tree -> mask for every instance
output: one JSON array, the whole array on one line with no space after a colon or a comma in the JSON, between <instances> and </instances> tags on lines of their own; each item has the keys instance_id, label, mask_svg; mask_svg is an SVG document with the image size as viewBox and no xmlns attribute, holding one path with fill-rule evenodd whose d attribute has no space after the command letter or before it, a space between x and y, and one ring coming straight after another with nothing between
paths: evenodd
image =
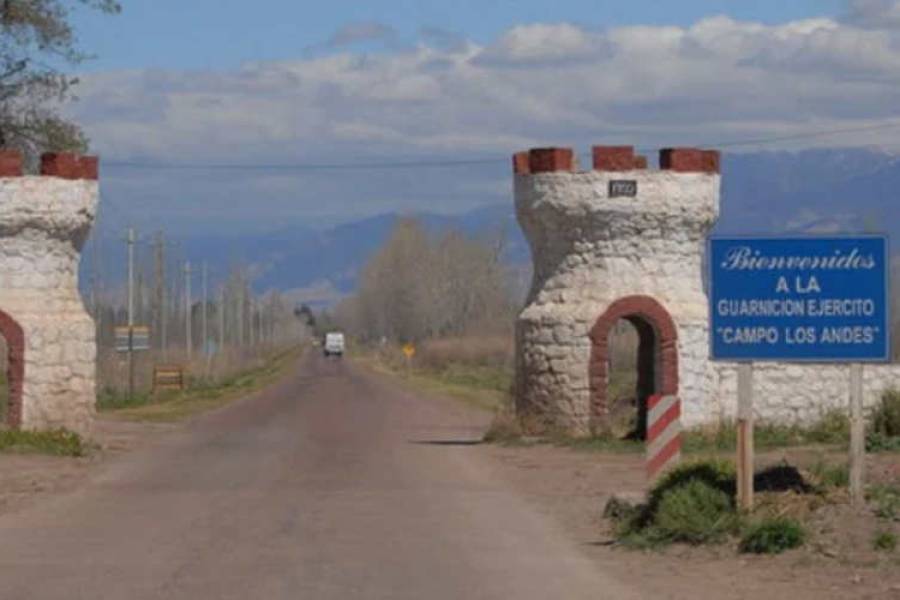
<instances>
[{"instance_id":1,"label":"tree","mask_svg":"<svg viewBox=\"0 0 900 600\"><path fill-rule=\"evenodd\" d=\"M84 152L87 148L87 139L79 127L57 114L61 103L70 98L73 86L77 84L77 79L60 71L56 65L74 66L89 58L79 49L77 37L70 23L70 10L79 5L106 13L118 13L121 9L118 0L0 0L0 147L14 148L22 151L31 162L43 151L61 151Z\"/></svg>"}]
</instances>

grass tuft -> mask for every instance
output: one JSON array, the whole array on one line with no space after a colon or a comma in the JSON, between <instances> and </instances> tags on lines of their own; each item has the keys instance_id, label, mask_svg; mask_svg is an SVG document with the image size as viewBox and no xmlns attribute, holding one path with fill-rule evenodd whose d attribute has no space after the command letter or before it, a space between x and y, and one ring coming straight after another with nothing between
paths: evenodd
<instances>
[{"instance_id":1,"label":"grass tuft","mask_svg":"<svg viewBox=\"0 0 900 600\"><path fill-rule=\"evenodd\" d=\"M0 431L0 452L18 454L35 453L56 456L63 456L80 457L86 454L87 446L81 436L76 433L61 429L46 431L6 430Z\"/></svg>"},{"instance_id":2,"label":"grass tuft","mask_svg":"<svg viewBox=\"0 0 900 600\"><path fill-rule=\"evenodd\" d=\"M876 532L873 538L872 545L874 550L891 553L895 551L898 545L898 538L896 534L890 531L881 530Z\"/></svg>"},{"instance_id":3,"label":"grass tuft","mask_svg":"<svg viewBox=\"0 0 900 600\"><path fill-rule=\"evenodd\" d=\"M693 479L664 493L661 497L654 516L654 529L667 540L674 542L683 542L694 545L721 541L733 530L736 523L736 516L731 497L720 489L703 480Z\"/></svg>"},{"instance_id":4,"label":"grass tuft","mask_svg":"<svg viewBox=\"0 0 900 600\"><path fill-rule=\"evenodd\" d=\"M618 536L623 543L635 547L651 547L676 542L697 544L721 541L738 526L738 517L734 504L735 476L733 467L730 463L722 461L705 461L679 466L661 479L650 492L647 502L631 510L607 507L607 514L616 521Z\"/></svg>"},{"instance_id":5,"label":"grass tuft","mask_svg":"<svg viewBox=\"0 0 900 600\"><path fill-rule=\"evenodd\" d=\"M872 486L867 492L867 497L870 502L874 504L874 511L876 516L880 519L891 521L900 521L900 487L887 485Z\"/></svg>"},{"instance_id":6,"label":"grass tuft","mask_svg":"<svg viewBox=\"0 0 900 600\"><path fill-rule=\"evenodd\" d=\"M778 554L790 549L797 548L805 542L807 535L802 525L794 519L786 517L779 517L765 519L749 527L742 536L739 546L740 552L759 554Z\"/></svg>"}]
</instances>

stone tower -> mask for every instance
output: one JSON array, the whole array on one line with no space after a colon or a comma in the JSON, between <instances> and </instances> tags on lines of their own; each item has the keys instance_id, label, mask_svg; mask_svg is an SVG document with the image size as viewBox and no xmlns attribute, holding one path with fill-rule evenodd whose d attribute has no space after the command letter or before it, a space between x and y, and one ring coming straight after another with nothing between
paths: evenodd
<instances>
[{"instance_id":1,"label":"stone tower","mask_svg":"<svg viewBox=\"0 0 900 600\"><path fill-rule=\"evenodd\" d=\"M95 409L95 365L96 351L94 322L85 309L78 288L78 268L80 253L92 226L98 201L97 158L52 153L42 158L41 176L22 176L22 157L10 150L0 153L0 332L6 340L8 351L7 369L9 394L7 420L8 426L29 429L65 428L83 434L90 432Z\"/></svg>"},{"instance_id":2,"label":"stone tower","mask_svg":"<svg viewBox=\"0 0 900 600\"><path fill-rule=\"evenodd\" d=\"M687 148L661 150L659 170L648 170L646 158L635 155L632 147L593 147L593 170L577 173L571 148L536 148L513 156L517 217L531 246L535 274L527 302L517 321L516 403L520 414L537 416L578 436L606 426L609 331L619 319L628 319L635 327L639 336L637 394L639 403L653 393L678 395L682 401L682 420L687 426L709 420L711 393L719 380L708 356L708 308L703 276L706 239L719 214L719 152Z\"/></svg>"}]
</instances>

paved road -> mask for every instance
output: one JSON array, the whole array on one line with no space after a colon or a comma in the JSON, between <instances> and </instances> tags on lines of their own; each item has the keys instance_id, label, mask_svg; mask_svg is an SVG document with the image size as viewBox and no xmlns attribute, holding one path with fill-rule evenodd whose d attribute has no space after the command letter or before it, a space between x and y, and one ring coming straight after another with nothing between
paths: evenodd
<instances>
[{"instance_id":1,"label":"paved road","mask_svg":"<svg viewBox=\"0 0 900 600\"><path fill-rule=\"evenodd\" d=\"M0 598L7 599L294 599L620 599L632 597L597 570L555 526L492 476L490 466L465 442L479 439L484 419L450 403L419 398L339 361L310 356L299 363L295 374L270 389L206 417L149 447L118 457L76 492L43 502L29 510L0 518Z\"/></svg>"}]
</instances>

